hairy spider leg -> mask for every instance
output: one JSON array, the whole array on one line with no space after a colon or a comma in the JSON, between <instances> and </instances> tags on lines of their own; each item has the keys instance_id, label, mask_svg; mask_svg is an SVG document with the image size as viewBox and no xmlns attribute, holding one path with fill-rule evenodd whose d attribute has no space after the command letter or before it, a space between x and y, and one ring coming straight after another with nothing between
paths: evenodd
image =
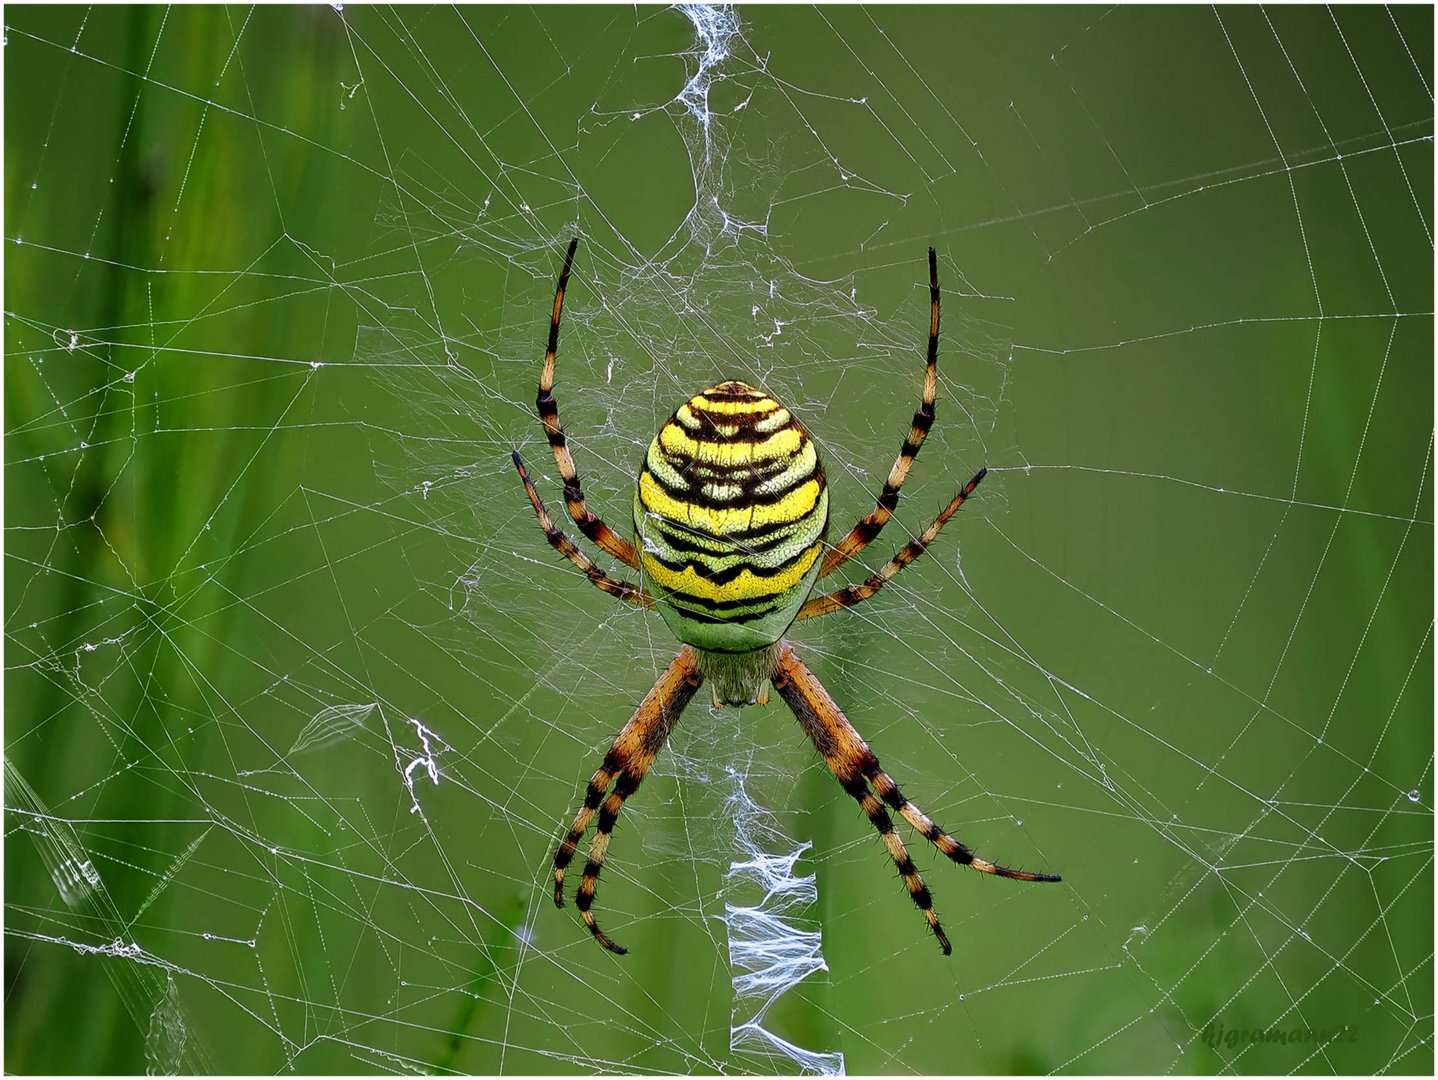
<instances>
[{"instance_id":1,"label":"hairy spider leg","mask_svg":"<svg viewBox=\"0 0 1438 1080\"><path fill-rule=\"evenodd\" d=\"M566 509L581 532L600 548L632 568L639 569L638 557L630 541L616 533L586 507L580 478L568 446L559 416L557 402L553 395L555 364L564 296L579 238L573 238L569 245L554 297L546 354L539 382L536 406L563 481Z\"/></svg>"},{"instance_id":2,"label":"hairy spider leg","mask_svg":"<svg viewBox=\"0 0 1438 1080\"><path fill-rule=\"evenodd\" d=\"M921 911L947 956L952 948L933 909L931 895L911 859L880 799L889 804L926 837L938 850L956 862L995 875L1029 881L1060 881L1058 876L1013 871L977 857L967 847L949 835L902 795L894 781L882 770L876 757L808 667L799 659L787 641L781 642L772 684L795 715L839 783L858 802L885 843L913 901ZM871 781L879 797L868 789Z\"/></svg>"},{"instance_id":3,"label":"hairy spider leg","mask_svg":"<svg viewBox=\"0 0 1438 1080\"><path fill-rule=\"evenodd\" d=\"M796 717L845 791L858 802L883 840L915 905L919 908L946 955L951 953L951 945L933 908L931 895L882 804L868 789L864 773L871 762L877 768L877 760L818 681L784 641L781 646L773 681L774 687Z\"/></svg>"},{"instance_id":4,"label":"hairy spider leg","mask_svg":"<svg viewBox=\"0 0 1438 1080\"><path fill-rule=\"evenodd\" d=\"M597 588L623 601L644 608L652 608L655 602L642 589L624 580L612 578L588 558L581 549L556 526L537 492L518 452L513 451L512 458L543 532L551 546L577 566Z\"/></svg>"},{"instance_id":5,"label":"hairy spider leg","mask_svg":"<svg viewBox=\"0 0 1438 1080\"><path fill-rule=\"evenodd\" d=\"M937 260L935 248L929 247L928 254L930 281L931 315L928 341L926 369L920 405L914 414L909 430L877 500L875 509L859 521L846 537L827 551L818 576L822 579L855 557L878 536L893 514L898 502L901 488L934 422L937 384L936 373L940 318L940 294L937 276Z\"/></svg>"},{"instance_id":6,"label":"hairy spider leg","mask_svg":"<svg viewBox=\"0 0 1438 1080\"><path fill-rule=\"evenodd\" d=\"M616 739L602 765L589 782L583 804L554 857L554 898L556 906L563 907L563 883L566 870L597 809L598 822L575 901L582 918L593 936L604 948L621 955L628 951L611 940L599 927L591 910L612 832L627 798L637 790L682 713L703 682L693 651L684 646L654 685Z\"/></svg>"},{"instance_id":7,"label":"hairy spider leg","mask_svg":"<svg viewBox=\"0 0 1438 1080\"><path fill-rule=\"evenodd\" d=\"M920 535L912 540L887 563L861 584L846 586L833 592L809 599L798 612L795 621L821 616L839 610L852 607L871 597L896 575L923 554L945 525L971 495L985 477L988 469L981 469L954 497L948 505Z\"/></svg>"}]
</instances>

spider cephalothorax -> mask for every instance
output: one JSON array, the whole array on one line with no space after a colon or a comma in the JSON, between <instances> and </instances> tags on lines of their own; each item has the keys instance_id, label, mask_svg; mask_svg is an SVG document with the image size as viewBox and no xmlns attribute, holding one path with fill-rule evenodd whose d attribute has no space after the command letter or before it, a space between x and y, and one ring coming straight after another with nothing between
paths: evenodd
<instances>
[{"instance_id":1,"label":"spider cephalothorax","mask_svg":"<svg viewBox=\"0 0 1438 1080\"><path fill-rule=\"evenodd\" d=\"M569 246L555 296L537 407L564 483L566 510L584 536L640 574L651 591L605 574L552 521L516 451L513 460L547 539L601 589L637 607L656 608L684 645L620 734L587 786L584 802L554 858L554 900L562 907L564 874L597 811L598 825L575 902L594 937L613 952L625 952L601 931L590 910L610 838L625 800L636 791L684 709L706 680L717 704L741 706L766 701L765 684L773 684L847 793L855 798L880 834L912 896L947 955L951 950L926 888L892 823L891 808L951 860L999 876L1031 881L1059 881L1058 876L1012 871L977 857L910 803L783 635L793 622L860 604L919 556L984 478L983 469L963 487L930 526L864 582L811 598L814 583L853 559L876 537L893 514L902 484L933 422L939 322L936 251L929 249L931 313L922 402L875 506L837 545L827 545L828 492L817 449L801 423L777 400L744 382L728 381L709 387L680 406L651 443L637 481L633 512L638 548L588 510L552 395L562 301L578 240Z\"/></svg>"}]
</instances>

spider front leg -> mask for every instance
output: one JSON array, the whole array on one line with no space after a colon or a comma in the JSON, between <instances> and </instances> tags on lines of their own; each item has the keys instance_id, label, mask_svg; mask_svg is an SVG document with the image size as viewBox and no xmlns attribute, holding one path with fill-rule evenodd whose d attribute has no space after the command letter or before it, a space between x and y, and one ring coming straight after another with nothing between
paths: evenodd
<instances>
[{"instance_id":1,"label":"spider front leg","mask_svg":"<svg viewBox=\"0 0 1438 1080\"><path fill-rule=\"evenodd\" d=\"M616 739L599 770L591 777L582 806L554 858L554 901L562 908L564 875L597 809L599 818L575 903L592 935L604 948L621 955L628 951L604 934L590 911L612 832L627 798L637 790L682 712L704 681L691 648L684 646L655 684Z\"/></svg>"},{"instance_id":2,"label":"spider front leg","mask_svg":"<svg viewBox=\"0 0 1438 1080\"><path fill-rule=\"evenodd\" d=\"M965 845L948 834L916 806L907 800L891 777L880 769L876 758L865 774L881 798L908 821L943 854L960 865L969 866L982 872L1015 880L1039 882L1061 882L1061 876L1013 870L990 862L977 856Z\"/></svg>"},{"instance_id":3,"label":"spider front leg","mask_svg":"<svg viewBox=\"0 0 1438 1080\"><path fill-rule=\"evenodd\" d=\"M868 789L864 772L871 766L877 768L877 760L816 678L798 658L787 642L781 642L772 684L794 714L840 784L860 805L884 841L912 899L924 916L946 956L951 953L951 945L933 909L931 896L882 804Z\"/></svg>"},{"instance_id":4,"label":"spider front leg","mask_svg":"<svg viewBox=\"0 0 1438 1080\"><path fill-rule=\"evenodd\" d=\"M948 834L903 796L895 782L882 770L876 757L808 667L799 659L788 642L781 642L772 684L795 715L841 785L859 803L883 839L912 897L948 956L952 948L933 910L931 896L879 799L897 811L952 861L987 873L1019 880L1058 882L1060 877L1011 870L975 856L966 846ZM868 789L871 782L878 798Z\"/></svg>"}]
</instances>

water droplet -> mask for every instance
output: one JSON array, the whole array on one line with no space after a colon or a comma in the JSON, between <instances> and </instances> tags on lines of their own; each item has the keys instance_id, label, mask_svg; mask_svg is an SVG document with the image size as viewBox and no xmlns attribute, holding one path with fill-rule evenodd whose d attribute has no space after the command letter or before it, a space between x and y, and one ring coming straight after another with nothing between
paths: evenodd
<instances>
[{"instance_id":1,"label":"water droplet","mask_svg":"<svg viewBox=\"0 0 1438 1080\"><path fill-rule=\"evenodd\" d=\"M1418 803L1421 797L1420 793L1416 788L1408 793L1408 800L1412 803Z\"/></svg>"}]
</instances>

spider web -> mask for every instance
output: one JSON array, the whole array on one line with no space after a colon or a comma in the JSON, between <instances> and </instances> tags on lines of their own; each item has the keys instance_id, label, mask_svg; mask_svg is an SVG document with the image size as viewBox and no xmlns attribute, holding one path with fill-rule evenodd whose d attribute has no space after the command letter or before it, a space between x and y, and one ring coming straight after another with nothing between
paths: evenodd
<instances>
[{"instance_id":1,"label":"spider web","mask_svg":"<svg viewBox=\"0 0 1438 1080\"><path fill-rule=\"evenodd\" d=\"M1433 1065L1432 13L1430 9L334 8L6 9L6 1068L19 1072L1431 1072ZM695 703L619 824L596 907L605 928L633 951L612 958L547 897L548 861L590 772L676 647L655 616L616 607L545 546L508 460L518 446L556 511L561 500L532 404L555 273L569 236L582 240L566 308L557 394L591 505L624 532L638 456L678 401L722 377L761 384L801 414L823 448L839 531L872 506L918 397L927 315L924 248L937 246L945 300L938 421L868 569L917 532L981 464L989 478L929 553L864 607L798 628L798 648L910 797L983 856L1064 875L1062 886L1020 885L955 870L908 835L956 949L942 958L868 825L778 703L737 713Z\"/></svg>"}]
</instances>

